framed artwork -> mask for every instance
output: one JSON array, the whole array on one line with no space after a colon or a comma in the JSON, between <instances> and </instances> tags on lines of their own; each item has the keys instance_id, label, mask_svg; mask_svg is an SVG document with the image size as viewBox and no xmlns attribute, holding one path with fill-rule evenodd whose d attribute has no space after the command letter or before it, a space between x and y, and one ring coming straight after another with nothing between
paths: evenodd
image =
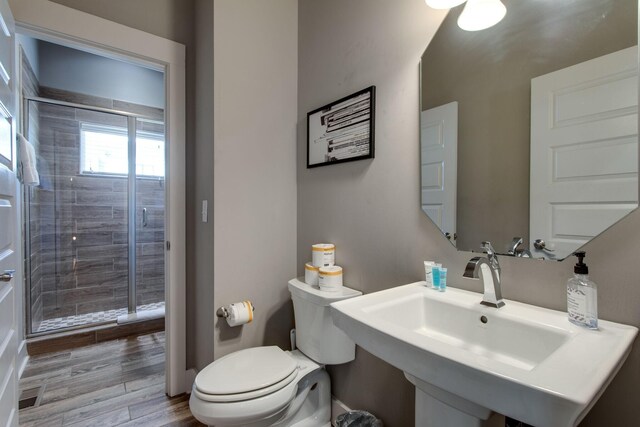
<instances>
[{"instance_id":1,"label":"framed artwork","mask_svg":"<svg viewBox=\"0 0 640 427\"><path fill-rule=\"evenodd\" d=\"M307 168L310 168L351 161L374 158L375 124L375 85L367 88L308 113L307 118Z\"/></svg>"}]
</instances>

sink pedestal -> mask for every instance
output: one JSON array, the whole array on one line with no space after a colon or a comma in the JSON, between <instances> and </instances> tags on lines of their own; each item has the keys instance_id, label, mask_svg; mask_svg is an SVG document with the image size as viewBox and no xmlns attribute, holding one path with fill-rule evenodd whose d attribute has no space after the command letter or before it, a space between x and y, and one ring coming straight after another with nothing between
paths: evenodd
<instances>
[{"instance_id":1,"label":"sink pedestal","mask_svg":"<svg viewBox=\"0 0 640 427\"><path fill-rule=\"evenodd\" d=\"M492 411L429 384L405 372L405 376L415 387L415 427L484 427Z\"/></svg>"}]
</instances>

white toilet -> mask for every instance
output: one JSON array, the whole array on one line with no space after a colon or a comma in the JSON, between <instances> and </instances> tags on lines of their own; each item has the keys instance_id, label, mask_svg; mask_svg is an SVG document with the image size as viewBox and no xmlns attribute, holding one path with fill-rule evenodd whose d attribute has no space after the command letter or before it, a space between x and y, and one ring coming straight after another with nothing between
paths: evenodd
<instances>
[{"instance_id":1,"label":"white toilet","mask_svg":"<svg viewBox=\"0 0 640 427\"><path fill-rule=\"evenodd\" d=\"M236 426L251 427L275 426L290 427L329 427L331 414L330 381L324 365L340 364L352 361L355 356L355 344L340 330L333 325L329 309L331 303L360 295L361 292L345 287L337 292L325 292L312 287L297 279L292 279L288 286L293 302L296 326L296 342L298 350L284 351L275 346L250 348L232 353L215 361L203 369L196 377L190 399L190 409L195 418L208 425L218 427Z\"/></svg>"}]
</instances>

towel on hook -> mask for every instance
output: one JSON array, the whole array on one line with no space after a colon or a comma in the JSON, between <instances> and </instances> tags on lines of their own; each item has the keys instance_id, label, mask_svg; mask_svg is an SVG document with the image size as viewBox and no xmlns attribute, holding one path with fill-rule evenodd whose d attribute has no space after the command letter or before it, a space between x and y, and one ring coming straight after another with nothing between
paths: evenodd
<instances>
[{"instance_id":1,"label":"towel on hook","mask_svg":"<svg viewBox=\"0 0 640 427\"><path fill-rule=\"evenodd\" d=\"M35 150L33 146L24 136L17 132L17 141L19 158L22 180L23 184L27 185L38 186L40 181L36 163L37 162Z\"/></svg>"}]
</instances>

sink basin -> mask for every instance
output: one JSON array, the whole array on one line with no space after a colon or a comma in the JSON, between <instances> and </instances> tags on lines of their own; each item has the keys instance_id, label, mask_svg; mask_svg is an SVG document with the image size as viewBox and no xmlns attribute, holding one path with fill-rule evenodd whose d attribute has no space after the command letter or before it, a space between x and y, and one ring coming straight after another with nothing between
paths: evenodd
<instances>
[{"instance_id":1,"label":"sink basin","mask_svg":"<svg viewBox=\"0 0 640 427\"><path fill-rule=\"evenodd\" d=\"M600 320L598 331L580 328L567 321L566 313L507 300L504 307L497 309L481 305L482 295L450 287L446 292L439 292L425 287L423 281L331 304L333 322L361 347L403 371L407 377L417 388L416 399L422 398L422 392L475 419L486 419L492 410L536 426L574 426L583 418L617 372L628 355L637 332L635 327Z\"/></svg>"}]
</instances>

